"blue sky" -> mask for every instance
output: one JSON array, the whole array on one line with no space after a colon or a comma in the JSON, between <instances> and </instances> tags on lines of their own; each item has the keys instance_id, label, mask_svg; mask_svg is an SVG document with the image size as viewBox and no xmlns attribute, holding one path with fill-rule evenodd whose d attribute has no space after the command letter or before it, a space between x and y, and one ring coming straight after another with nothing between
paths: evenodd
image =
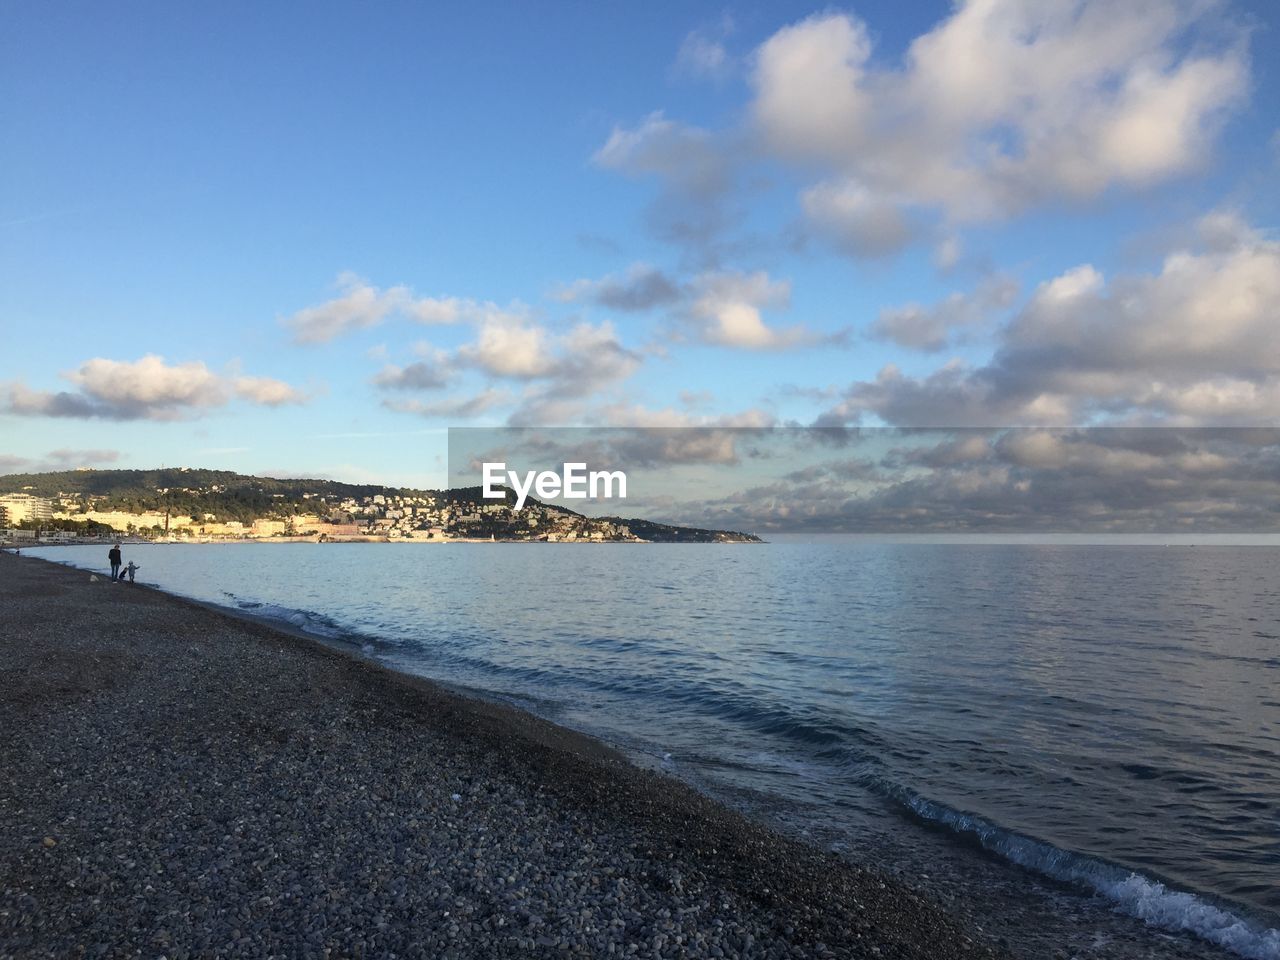
<instances>
[{"instance_id":1,"label":"blue sky","mask_svg":"<svg viewBox=\"0 0 1280 960\"><path fill-rule=\"evenodd\" d=\"M1082 424L1274 424L1280 412L1280 358L1271 344L1280 261L1275 239L1280 112L1275 9L1262 3L973 0L964 4L753 5L647 4L469 5L283 5L5 4L0 66L3 167L0 191L0 469L182 465L428 486L443 481L444 428L463 425Z\"/></svg>"}]
</instances>

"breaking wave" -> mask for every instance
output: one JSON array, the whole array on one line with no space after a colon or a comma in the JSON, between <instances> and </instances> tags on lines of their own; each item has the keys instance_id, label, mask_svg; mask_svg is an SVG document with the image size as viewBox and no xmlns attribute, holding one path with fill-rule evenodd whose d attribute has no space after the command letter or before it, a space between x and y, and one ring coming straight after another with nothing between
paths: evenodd
<instances>
[{"instance_id":1,"label":"breaking wave","mask_svg":"<svg viewBox=\"0 0 1280 960\"><path fill-rule=\"evenodd\" d=\"M1013 833L974 815L963 813L900 788L888 788L884 790L918 817L977 843L984 849L1018 865L1050 878L1086 887L1114 903L1118 909L1153 926L1171 931L1189 933L1249 960L1280 960L1280 930L1262 927L1194 895L1167 887L1164 883L1101 860L1057 848L1051 844Z\"/></svg>"}]
</instances>

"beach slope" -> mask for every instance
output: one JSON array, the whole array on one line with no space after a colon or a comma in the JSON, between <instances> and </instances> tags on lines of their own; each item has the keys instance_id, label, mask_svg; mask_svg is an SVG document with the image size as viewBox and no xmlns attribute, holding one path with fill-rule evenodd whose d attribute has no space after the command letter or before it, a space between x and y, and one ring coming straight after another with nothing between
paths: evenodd
<instances>
[{"instance_id":1,"label":"beach slope","mask_svg":"<svg viewBox=\"0 0 1280 960\"><path fill-rule=\"evenodd\" d=\"M39 560L1 555L0 574L0 957L515 957L560 956L969 958L999 955L980 935L896 881L777 836L665 776L637 769L601 744L518 711L466 698L308 641L137 586L118 585Z\"/></svg>"}]
</instances>

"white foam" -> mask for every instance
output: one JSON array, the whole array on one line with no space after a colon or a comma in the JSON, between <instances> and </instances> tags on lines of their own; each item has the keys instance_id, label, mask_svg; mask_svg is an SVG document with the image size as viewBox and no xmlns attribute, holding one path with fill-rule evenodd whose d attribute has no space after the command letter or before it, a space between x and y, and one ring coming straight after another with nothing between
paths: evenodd
<instances>
[{"instance_id":1,"label":"white foam","mask_svg":"<svg viewBox=\"0 0 1280 960\"><path fill-rule=\"evenodd\" d=\"M1280 960L1280 929L1261 930L1251 927L1239 917L1205 902L1191 894L1166 888L1163 884L1133 873L1122 881L1095 885L1100 892L1112 899L1126 912L1152 925L1167 929L1187 931L1250 960Z\"/></svg>"},{"instance_id":2,"label":"white foam","mask_svg":"<svg viewBox=\"0 0 1280 960\"><path fill-rule=\"evenodd\" d=\"M1187 932L1249 960L1280 960L1280 930L1259 927L1192 894L1167 888L1164 884L1113 865L1003 830L984 820L916 796L901 798L916 814L978 840L983 847L1019 865L1056 879L1085 885L1115 903L1118 909L1153 926L1176 932Z\"/></svg>"}]
</instances>

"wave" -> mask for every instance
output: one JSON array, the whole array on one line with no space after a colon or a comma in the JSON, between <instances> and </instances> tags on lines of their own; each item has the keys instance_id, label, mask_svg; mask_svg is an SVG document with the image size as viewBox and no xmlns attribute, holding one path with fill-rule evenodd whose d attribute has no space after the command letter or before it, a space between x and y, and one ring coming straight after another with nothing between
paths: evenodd
<instances>
[{"instance_id":1,"label":"wave","mask_svg":"<svg viewBox=\"0 0 1280 960\"><path fill-rule=\"evenodd\" d=\"M1164 883L1125 868L1007 830L975 815L962 813L869 773L860 778L922 819L941 826L1008 861L1052 879L1085 887L1114 903L1117 909L1156 928L1191 934L1249 960L1280 960L1280 930L1262 927L1190 893L1168 888ZM870 730L846 728L836 722L738 695L728 696L711 686L690 680L602 677L586 671L580 676L540 667L506 665L451 651L442 658L492 674L513 675L524 681L539 683L553 678L605 690L685 702L717 718L745 724L756 731L814 748L822 760L862 766L870 754L851 745L861 740L879 740ZM327 616L307 610L242 600L227 593L235 607L250 615L289 624L312 635L360 644L368 651L371 644L397 647L394 641L357 634ZM669 753L661 754L663 768L674 771L675 759Z\"/></svg>"},{"instance_id":2,"label":"wave","mask_svg":"<svg viewBox=\"0 0 1280 960\"><path fill-rule=\"evenodd\" d=\"M228 591L222 591L226 601L220 606L269 623L290 626L306 634L324 640L344 643L359 647L367 653L379 647L393 648L399 645L389 638L362 633L345 626L332 617L310 610L251 600L245 600Z\"/></svg>"},{"instance_id":3,"label":"wave","mask_svg":"<svg viewBox=\"0 0 1280 960\"><path fill-rule=\"evenodd\" d=\"M1169 888L1165 884L1138 873L1092 857L1057 848L1051 844L1014 833L977 816L965 814L901 788L881 785L882 790L921 818L979 843L983 848L1015 864L1051 878L1086 887L1114 903L1118 909L1155 927L1175 932L1187 932L1249 960L1280 960L1280 929L1262 927L1189 893Z\"/></svg>"}]
</instances>

